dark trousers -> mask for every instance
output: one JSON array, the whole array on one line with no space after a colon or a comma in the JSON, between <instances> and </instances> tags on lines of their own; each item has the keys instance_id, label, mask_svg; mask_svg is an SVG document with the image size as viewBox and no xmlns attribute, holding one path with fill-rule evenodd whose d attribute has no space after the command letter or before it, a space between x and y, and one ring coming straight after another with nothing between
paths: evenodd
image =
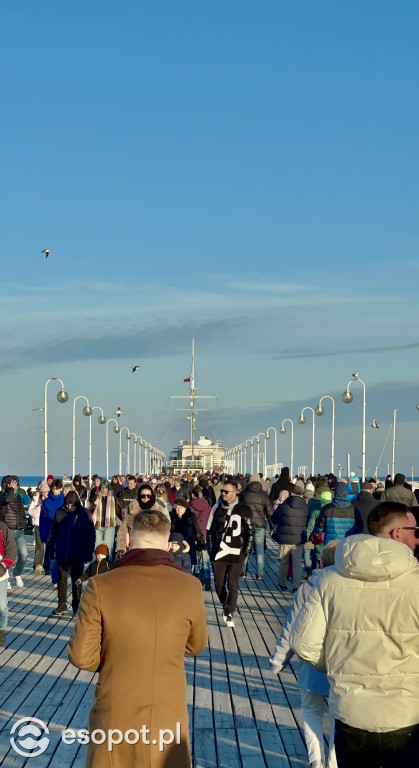
<instances>
[{"instance_id":1,"label":"dark trousers","mask_svg":"<svg viewBox=\"0 0 419 768\"><path fill-rule=\"evenodd\" d=\"M35 551L34 558L34 562L33 566L34 568L38 565L42 565L44 561L44 556L45 546L43 542L41 541L39 531L39 526L35 526L34 529Z\"/></svg>"},{"instance_id":2,"label":"dark trousers","mask_svg":"<svg viewBox=\"0 0 419 768\"><path fill-rule=\"evenodd\" d=\"M389 732L373 732L355 728L335 720L335 745L338 768L391 768L417 768L419 761L419 725L412 726Z\"/></svg>"},{"instance_id":3,"label":"dark trousers","mask_svg":"<svg viewBox=\"0 0 419 768\"><path fill-rule=\"evenodd\" d=\"M81 592L81 588L76 583L84 571L84 562L79 560L73 560L65 564L63 563L58 563L58 601L59 605L67 602L67 582L69 570L71 572L72 594L72 608L74 613L77 612L80 600Z\"/></svg>"},{"instance_id":4,"label":"dark trousers","mask_svg":"<svg viewBox=\"0 0 419 768\"><path fill-rule=\"evenodd\" d=\"M238 563L231 563L220 561L213 561L212 564L216 591L219 599L223 606L224 614L233 614L236 607L238 595L238 586L245 556L241 555Z\"/></svg>"}]
</instances>

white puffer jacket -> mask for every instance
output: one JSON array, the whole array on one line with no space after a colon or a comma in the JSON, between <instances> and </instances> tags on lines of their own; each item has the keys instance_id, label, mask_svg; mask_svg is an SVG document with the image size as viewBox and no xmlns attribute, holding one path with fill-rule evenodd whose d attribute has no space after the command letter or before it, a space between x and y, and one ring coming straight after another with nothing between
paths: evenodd
<instances>
[{"instance_id":1,"label":"white puffer jacket","mask_svg":"<svg viewBox=\"0 0 419 768\"><path fill-rule=\"evenodd\" d=\"M395 541L362 534L349 537L341 541L336 551L335 565L324 570L318 578L291 631L290 645L300 657L322 671L326 669L331 686L330 707L335 709L337 719L353 727L371 731L391 731L419 723L419 564L408 546Z\"/></svg>"}]
</instances>

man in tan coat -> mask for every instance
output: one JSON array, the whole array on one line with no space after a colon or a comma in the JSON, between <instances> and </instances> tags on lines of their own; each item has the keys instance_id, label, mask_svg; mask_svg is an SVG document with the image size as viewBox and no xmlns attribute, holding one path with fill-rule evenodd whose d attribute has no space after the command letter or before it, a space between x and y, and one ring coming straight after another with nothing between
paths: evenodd
<instances>
[{"instance_id":1,"label":"man in tan coat","mask_svg":"<svg viewBox=\"0 0 419 768\"><path fill-rule=\"evenodd\" d=\"M131 535L131 548L114 566L110 572L90 579L80 604L74 634L68 646L69 660L80 669L100 672L89 720L90 741L87 748L86 768L191 768L189 743L184 654L198 655L207 645L206 619L200 582L175 564L169 545L170 524L162 512L140 513L134 520ZM97 728L106 733L105 743L99 744L102 736L91 737Z\"/></svg>"}]
</instances>

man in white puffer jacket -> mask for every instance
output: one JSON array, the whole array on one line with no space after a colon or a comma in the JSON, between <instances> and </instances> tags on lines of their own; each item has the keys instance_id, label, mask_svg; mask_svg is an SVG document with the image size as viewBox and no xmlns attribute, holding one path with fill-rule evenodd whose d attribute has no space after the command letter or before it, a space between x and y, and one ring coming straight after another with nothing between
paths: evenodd
<instances>
[{"instance_id":1,"label":"man in white puffer jacket","mask_svg":"<svg viewBox=\"0 0 419 768\"><path fill-rule=\"evenodd\" d=\"M417 768L419 757L419 565L413 554L410 542L401 543L401 532L414 541L415 519L411 512L397 504L395 510L384 509L386 524L381 530L376 526L376 536L363 534L351 536L341 541L335 555L335 565L321 572L291 630L290 645L300 657L318 669L327 672L331 687L329 705L336 712L335 735L336 756L339 768L382 768ZM375 518L380 518L380 504L374 511Z\"/></svg>"}]
</instances>

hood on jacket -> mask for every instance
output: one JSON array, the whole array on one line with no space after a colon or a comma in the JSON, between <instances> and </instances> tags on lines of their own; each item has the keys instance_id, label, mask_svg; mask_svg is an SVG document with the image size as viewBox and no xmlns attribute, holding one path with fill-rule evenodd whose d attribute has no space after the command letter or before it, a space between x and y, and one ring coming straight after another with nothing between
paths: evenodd
<instances>
[{"instance_id":1,"label":"hood on jacket","mask_svg":"<svg viewBox=\"0 0 419 768\"><path fill-rule=\"evenodd\" d=\"M262 489L262 485L260 481L261 480L250 480L246 490L260 492Z\"/></svg>"},{"instance_id":2,"label":"hood on jacket","mask_svg":"<svg viewBox=\"0 0 419 768\"><path fill-rule=\"evenodd\" d=\"M389 539L363 534L357 534L343 539L337 547L335 555L335 566L338 572L348 577L362 581L373 582L392 580L415 568L419 569L419 565L412 551L405 544Z\"/></svg>"}]
</instances>

